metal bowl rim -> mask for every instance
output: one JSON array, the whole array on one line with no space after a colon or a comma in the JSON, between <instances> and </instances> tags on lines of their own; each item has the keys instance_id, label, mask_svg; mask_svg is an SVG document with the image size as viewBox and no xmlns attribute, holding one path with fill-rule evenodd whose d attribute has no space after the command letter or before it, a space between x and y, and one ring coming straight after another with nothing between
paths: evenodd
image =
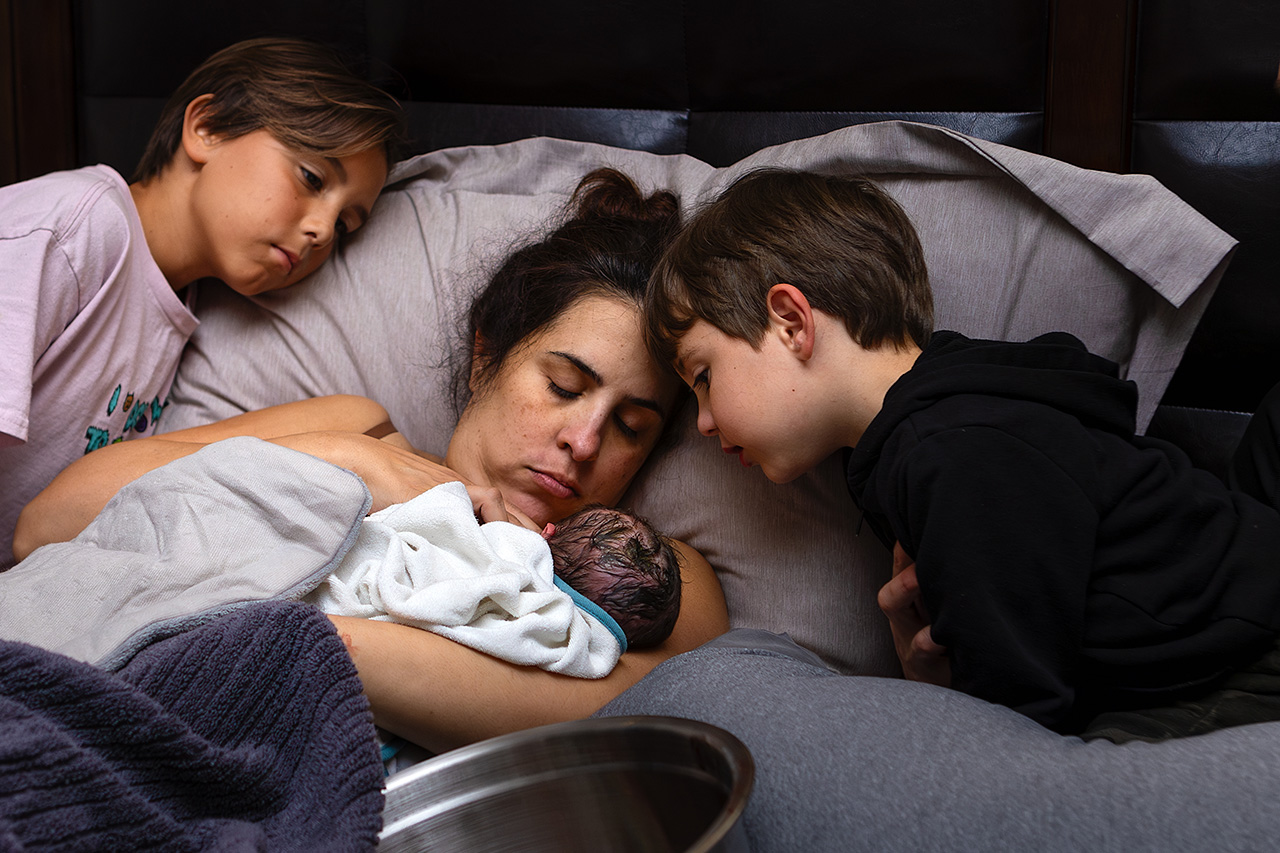
<instances>
[{"instance_id":1,"label":"metal bowl rim","mask_svg":"<svg viewBox=\"0 0 1280 853\"><path fill-rule=\"evenodd\" d=\"M741 819L754 784L754 762L749 750L739 738L722 728L702 721L681 717L654 715L632 715L583 719L551 724L502 735L452 750L392 775L384 786L384 794L390 797L398 790L412 785L420 778L442 772L451 767L497 751L514 750L518 752L531 743L545 744L548 739L568 738L585 732L594 735L639 728L686 736L700 737L711 743L728 760L732 776L732 784L726 795L726 807L707 827L698 841L688 848L687 853L703 853L712 849L725 832Z\"/></svg>"}]
</instances>

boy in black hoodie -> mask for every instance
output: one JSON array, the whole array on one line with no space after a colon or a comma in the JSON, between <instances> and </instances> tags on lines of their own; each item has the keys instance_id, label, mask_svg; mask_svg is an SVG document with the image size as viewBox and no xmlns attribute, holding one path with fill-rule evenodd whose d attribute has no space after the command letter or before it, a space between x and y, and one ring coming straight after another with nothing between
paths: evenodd
<instances>
[{"instance_id":1,"label":"boy in black hoodie","mask_svg":"<svg viewBox=\"0 0 1280 853\"><path fill-rule=\"evenodd\" d=\"M1157 740L1280 717L1280 565L1280 516L1271 504L1273 478L1250 495L1227 487L1168 443L1135 435L1136 386L1070 334L1052 332L1024 344L971 340L953 332L932 332L932 301L921 247L910 221L895 202L869 181L765 170L742 178L691 220L659 263L646 307L651 349L673 365L698 396L698 429L777 483L790 481L838 450L848 447L848 485L868 524L895 553L895 577L880 593L908 677L946 685L1012 708L1057 731L1112 738ZM1259 447L1275 440L1269 418L1259 416L1250 432Z\"/></svg>"}]
</instances>

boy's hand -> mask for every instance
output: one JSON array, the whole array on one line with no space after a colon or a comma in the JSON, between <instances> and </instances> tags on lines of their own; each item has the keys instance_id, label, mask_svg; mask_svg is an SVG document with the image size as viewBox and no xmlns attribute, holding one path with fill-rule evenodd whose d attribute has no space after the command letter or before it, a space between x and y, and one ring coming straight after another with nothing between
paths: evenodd
<instances>
[{"instance_id":1,"label":"boy's hand","mask_svg":"<svg viewBox=\"0 0 1280 853\"><path fill-rule=\"evenodd\" d=\"M878 595L878 604L889 620L897 653L906 679L950 687L951 678L950 665L946 648L934 642L931 635L930 620L923 607L914 563L899 543L895 543L893 554L893 578L883 586Z\"/></svg>"}]
</instances>

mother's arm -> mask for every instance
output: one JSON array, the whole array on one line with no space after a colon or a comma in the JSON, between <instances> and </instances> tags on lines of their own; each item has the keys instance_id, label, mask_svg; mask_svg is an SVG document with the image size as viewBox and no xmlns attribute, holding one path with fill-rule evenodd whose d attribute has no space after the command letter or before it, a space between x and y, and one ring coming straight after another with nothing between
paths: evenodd
<instances>
[{"instance_id":1,"label":"mother's arm","mask_svg":"<svg viewBox=\"0 0 1280 853\"><path fill-rule=\"evenodd\" d=\"M672 635L659 647L625 653L609 676L602 679L580 679L502 661L427 631L394 623L331 616L355 661L378 725L438 753L492 736L549 723L586 717L633 685L663 660L698 646L729 629L728 616L721 587L705 558L680 542L683 582L681 612Z\"/></svg>"},{"instance_id":2,"label":"mother's arm","mask_svg":"<svg viewBox=\"0 0 1280 853\"><path fill-rule=\"evenodd\" d=\"M89 453L67 467L21 512L14 537L14 556L21 560L39 545L71 539L92 521L119 489L145 473L223 439L238 436L254 436L314 455L358 473L374 495L374 510L408 498L442 482L460 478L428 458L363 434L388 420L385 408L366 398L348 395L334 395L289 403L232 417L209 425L113 444Z\"/></svg>"}]
</instances>

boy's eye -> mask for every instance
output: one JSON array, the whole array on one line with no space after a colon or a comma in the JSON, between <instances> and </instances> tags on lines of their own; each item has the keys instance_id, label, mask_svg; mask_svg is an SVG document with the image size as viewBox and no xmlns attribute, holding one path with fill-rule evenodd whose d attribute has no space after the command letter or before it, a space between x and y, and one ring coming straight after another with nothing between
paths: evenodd
<instances>
[{"instance_id":1,"label":"boy's eye","mask_svg":"<svg viewBox=\"0 0 1280 853\"><path fill-rule=\"evenodd\" d=\"M345 221L340 219L335 222L335 233L339 238L344 237L349 234L351 230Z\"/></svg>"},{"instance_id":2,"label":"boy's eye","mask_svg":"<svg viewBox=\"0 0 1280 853\"><path fill-rule=\"evenodd\" d=\"M705 388L709 388L710 380L710 372L708 369L704 369L695 376L692 385L695 390L700 386Z\"/></svg>"},{"instance_id":3,"label":"boy's eye","mask_svg":"<svg viewBox=\"0 0 1280 853\"><path fill-rule=\"evenodd\" d=\"M323 187L323 180L318 174L303 166L301 169L304 180L313 190L320 191Z\"/></svg>"}]
</instances>

